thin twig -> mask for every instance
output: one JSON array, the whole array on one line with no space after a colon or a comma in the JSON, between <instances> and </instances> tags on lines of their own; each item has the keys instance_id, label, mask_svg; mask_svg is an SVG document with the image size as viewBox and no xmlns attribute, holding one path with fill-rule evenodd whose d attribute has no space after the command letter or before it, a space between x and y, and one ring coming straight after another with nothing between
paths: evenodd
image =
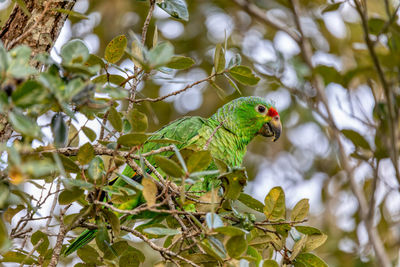
<instances>
[{"instance_id":1,"label":"thin twig","mask_svg":"<svg viewBox=\"0 0 400 267\"><path fill-rule=\"evenodd\" d=\"M150 0L150 6L149 11L145 20L142 30L141 42L143 46L145 44L147 32L150 22L155 6L155 0Z\"/></svg>"},{"instance_id":2,"label":"thin twig","mask_svg":"<svg viewBox=\"0 0 400 267\"><path fill-rule=\"evenodd\" d=\"M58 232L56 243L54 247L52 255L51 260L48 266L51 267L53 267L57 266L59 259L63 242L66 234L68 230L66 227L66 225L64 223L63 217L67 210L71 205L69 205L62 210L61 209L60 216L60 223L59 234Z\"/></svg>"},{"instance_id":3,"label":"thin twig","mask_svg":"<svg viewBox=\"0 0 400 267\"><path fill-rule=\"evenodd\" d=\"M199 84L210 80L214 77L223 73L225 73L223 72L221 73L216 73L209 76L201 80L195 82L186 86L182 89L178 90L166 95L159 97L155 98L151 98L133 99L127 99L134 103L138 103L146 101L149 102L156 102L161 101L167 98L172 96L177 95Z\"/></svg>"}]
</instances>

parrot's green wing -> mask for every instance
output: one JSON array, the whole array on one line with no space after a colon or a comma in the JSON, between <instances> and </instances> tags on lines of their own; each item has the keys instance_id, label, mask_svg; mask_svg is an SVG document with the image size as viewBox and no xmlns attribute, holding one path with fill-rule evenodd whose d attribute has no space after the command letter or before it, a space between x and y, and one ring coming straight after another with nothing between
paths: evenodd
<instances>
[{"instance_id":1,"label":"parrot's green wing","mask_svg":"<svg viewBox=\"0 0 400 267\"><path fill-rule=\"evenodd\" d=\"M195 138L199 133L200 129L205 125L207 121L200 117L183 117L163 127L154 133L145 143L140 151L142 153L149 152L171 144L175 144L178 149L180 149L190 144L189 142ZM124 175L133 178L140 183L142 176L136 176L136 173L127 165L122 174ZM118 179L115 184L121 186L126 184L122 179ZM173 151L167 151L159 154L160 155L168 156L173 154ZM155 164L153 156L149 156L148 159L151 164Z\"/></svg>"},{"instance_id":2,"label":"parrot's green wing","mask_svg":"<svg viewBox=\"0 0 400 267\"><path fill-rule=\"evenodd\" d=\"M169 145L168 141L162 142L161 143L157 140L168 140L168 139L177 141L176 146L179 149L191 144L190 141L199 134L200 129L206 125L207 122L208 121L200 117L184 117L165 126L156 132L147 140L142 149L141 152L144 153L160 148L164 146ZM154 164L153 157L148 157L149 163ZM161 154L166 156L174 153L169 151Z\"/></svg>"}]
</instances>

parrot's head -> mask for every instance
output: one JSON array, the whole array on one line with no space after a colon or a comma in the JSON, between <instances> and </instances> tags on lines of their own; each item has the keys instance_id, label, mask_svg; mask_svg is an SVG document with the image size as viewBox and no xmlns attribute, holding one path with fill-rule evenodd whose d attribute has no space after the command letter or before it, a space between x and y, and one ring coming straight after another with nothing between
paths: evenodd
<instances>
[{"instance_id":1,"label":"parrot's head","mask_svg":"<svg viewBox=\"0 0 400 267\"><path fill-rule=\"evenodd\" d=\"M223 124L223 126L235 134L249 139L250 140L256 135L261 135L267 137L273 137L273 141L277 141L281 134L282 128L279 114L273 105L260 97L249 96L251 97L242 97L234 100L226 104L218 110L214 117L216 119Z\"/></svg>"}]
</instances>

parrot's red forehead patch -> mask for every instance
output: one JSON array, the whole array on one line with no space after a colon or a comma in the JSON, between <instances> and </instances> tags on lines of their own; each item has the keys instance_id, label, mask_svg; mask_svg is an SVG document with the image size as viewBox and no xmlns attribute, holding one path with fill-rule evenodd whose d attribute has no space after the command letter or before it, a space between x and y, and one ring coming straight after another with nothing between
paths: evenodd
<instances>
[{"instance_id":1,"label":"parrot's red forehead patch","mask_svg":"<svg viewBox=\"0 0 400 267\"><path fill-rule=\"evenodd\" d=\"M274 117L278 115L279 115L277 111L272 107L270 108L269 109L267 115L270 117Z\"/></svg>"}]
</instances>

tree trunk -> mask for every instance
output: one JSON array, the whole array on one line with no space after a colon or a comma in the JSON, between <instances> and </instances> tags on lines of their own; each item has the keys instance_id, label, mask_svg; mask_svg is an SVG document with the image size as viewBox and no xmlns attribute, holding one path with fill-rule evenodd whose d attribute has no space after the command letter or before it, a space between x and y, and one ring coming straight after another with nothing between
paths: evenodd
<instances>
[{"instance_id":1,"label":"tree trunk","mask_svg":"<svg viewBox=\"0 0 400 267\"><path fill-rule=\"evenodd\" d=\"M34 0L25 0L27 10L29 11L30 15L27 14L20 6L16 5L10 16L4 26L0 31L0 37L4 45L8 50L20 44L24 44L30 47L33 52L32 56L42 52L49 52L53 46L68 16L67 14L56 11L56 9L71 10L76 1L77 0L44 0L40 1Z\"/></svg>"}]
</instances>

